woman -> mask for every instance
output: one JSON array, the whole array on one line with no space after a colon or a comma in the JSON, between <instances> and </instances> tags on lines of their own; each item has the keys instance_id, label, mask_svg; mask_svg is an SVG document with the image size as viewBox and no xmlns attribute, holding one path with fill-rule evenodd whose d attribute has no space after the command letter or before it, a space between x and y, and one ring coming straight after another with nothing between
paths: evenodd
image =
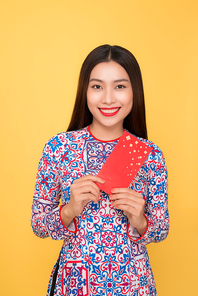
<instances>
[{"instance_id":1,"label":"woman","mask_svg":"<svg viewBox=\"0 0 198 296\"><path fill-rule=\"evenodd\" d=\"M86 58L81 69L74 111L67 132L58 134L46 143L39 165L32 207L32 227L35 234L40 237L44 238L49 236L53 239L64 240L60 254L51 274L47 295L105 295L109 296L128 295L156 295L156 288L145 244L152 242L158 242L166 238L168 234L169 224L167 197L167 172L164 158L160 149L154 144L147 140L143 86L139 65L133 55L127 50L118 46L103 45L96 48ZM152 150L128 188L113 188L110 195L99 189L98 185L106 182L97 176L125 130L136 136L138 140L152 148ZM62 206L58 206L60 197L62 198Z\"/></svg>"}]
</instances>

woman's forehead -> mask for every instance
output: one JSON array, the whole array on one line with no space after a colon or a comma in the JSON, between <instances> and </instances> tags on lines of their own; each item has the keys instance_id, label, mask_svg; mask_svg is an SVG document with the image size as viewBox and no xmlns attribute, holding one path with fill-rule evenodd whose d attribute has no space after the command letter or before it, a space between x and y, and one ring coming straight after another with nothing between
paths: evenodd
<instances>
[{"instance_id":1,"label":"woman's forehead","mask_svg":"<svg viewBox=\"0 0 198 296\"><path fill-rule=\"evenodd\" d=\"M115 81L118 80L128 80L130 81L129 77L126 71L120 64L112 60L108 62L102 62L96 65L92 70L90 76L90 80L97 79L102 81L104 80L106 81L111 80Z\"/></svg>"}]
</instances>

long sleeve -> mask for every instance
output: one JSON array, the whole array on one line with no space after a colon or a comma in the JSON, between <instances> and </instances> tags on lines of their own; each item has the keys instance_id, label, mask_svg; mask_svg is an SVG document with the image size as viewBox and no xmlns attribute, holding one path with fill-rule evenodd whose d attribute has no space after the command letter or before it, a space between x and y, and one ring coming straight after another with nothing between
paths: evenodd
<instances>
[{"instance_id":1,"label":"long sleeve","mask_svg":"<svg viewBox=\"0 0 198 296\"><path fill-rule=\"evenodd\" d=\"M147 229L141 237L136 229L129 224L128 226L127 233L130 239L134 242L145 245L154 242L159 242L163 240L167 237L169 229L169 224L168 201L168 185L167 170L165 162L163 155L161 151L156 148L151 154L148 162L150 167L150 171L146 201L145 212L145 216L147 220Z\"/></svg>"},{"instance_id":2,"label":"long sleeve","mask_svg":"<svg viewBox=\"0 0 198 296\"><path fill-rule=\"evenodd\" d=\"M39 237L44 238L49 236L53 239L58 240L64 239L74 234L77 230L76 222L75 219L71 222L67 229L62 222L60 214L61 206L59 206L59 202L61 195L61 189L60 191L61 183L58 167L58 161L56 157L53 153L49 148L49 145L46 144L44 149L39 163L36 181L33 199L31 221L32 228L34 233Z\"/></svg>"}]
</instances>

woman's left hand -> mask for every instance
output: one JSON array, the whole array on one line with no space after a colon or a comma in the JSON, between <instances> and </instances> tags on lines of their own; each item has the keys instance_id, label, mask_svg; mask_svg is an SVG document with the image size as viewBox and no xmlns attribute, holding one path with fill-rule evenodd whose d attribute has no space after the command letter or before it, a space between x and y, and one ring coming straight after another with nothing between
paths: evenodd
<instances>
[{"instance_id":1,"label":"woman's left hand","mask_svg":"<svg viewBox=\"0 0 198 296\"><path fill-rule=\"evenodd\" d=\"M111 201L112 199L113 203L112 205L116 207L118 209L123 210L128 218L131 225L135 228L136 228L140 235L142 235L145 231L147 227L147 220L143 213L144 213L144 208L145 202L143 198L142 199L142 194L138 193L135 191L129 188L115 188L113 189L112 190L112 195L110 195L110 199Z\"/></svg>"}]
</instances>

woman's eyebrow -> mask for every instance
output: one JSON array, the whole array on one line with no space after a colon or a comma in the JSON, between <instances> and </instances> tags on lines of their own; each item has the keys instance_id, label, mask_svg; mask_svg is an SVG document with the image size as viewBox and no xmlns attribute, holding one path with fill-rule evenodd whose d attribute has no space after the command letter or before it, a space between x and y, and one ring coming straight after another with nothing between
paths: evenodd
<instances>
[{"instance_id":1,"label":"woman's eyebrow","mask_svg":"<svg viewBox=\"0 0 198 296\"><path fill-rule=\"evenodd\" d=\"M130 80L126 79L122 78L124 79L120 79L113 81L116 82L120 82L124 81L129 82L129 81Z\"/></svg>"},{"instance_id":2,"label":"woman's eyebrow","mask_svg":"<svg viewBox=\"0 0 198 296\"><path fill-rule=\"evenodd\" d=\"M120 82L124 81L129 82L129 81L130 80L126 79L122 78L124 79L120 79L113 81L116 82ZM92 80L91 78L89 82L93 81L104 82L101 80L96 78L92 78Z\"/></svg>"},{"instance_id":3,"label":"woman's eyebrow","mask_svg":"<svg viewBox=\"0 0 198 296\"><path fill-rule=\"evenodd\" d=\"M93 78L89 80L89 82L93 81L104 82L102 80L94 78Z\"/></svg>"}]
</instances>

